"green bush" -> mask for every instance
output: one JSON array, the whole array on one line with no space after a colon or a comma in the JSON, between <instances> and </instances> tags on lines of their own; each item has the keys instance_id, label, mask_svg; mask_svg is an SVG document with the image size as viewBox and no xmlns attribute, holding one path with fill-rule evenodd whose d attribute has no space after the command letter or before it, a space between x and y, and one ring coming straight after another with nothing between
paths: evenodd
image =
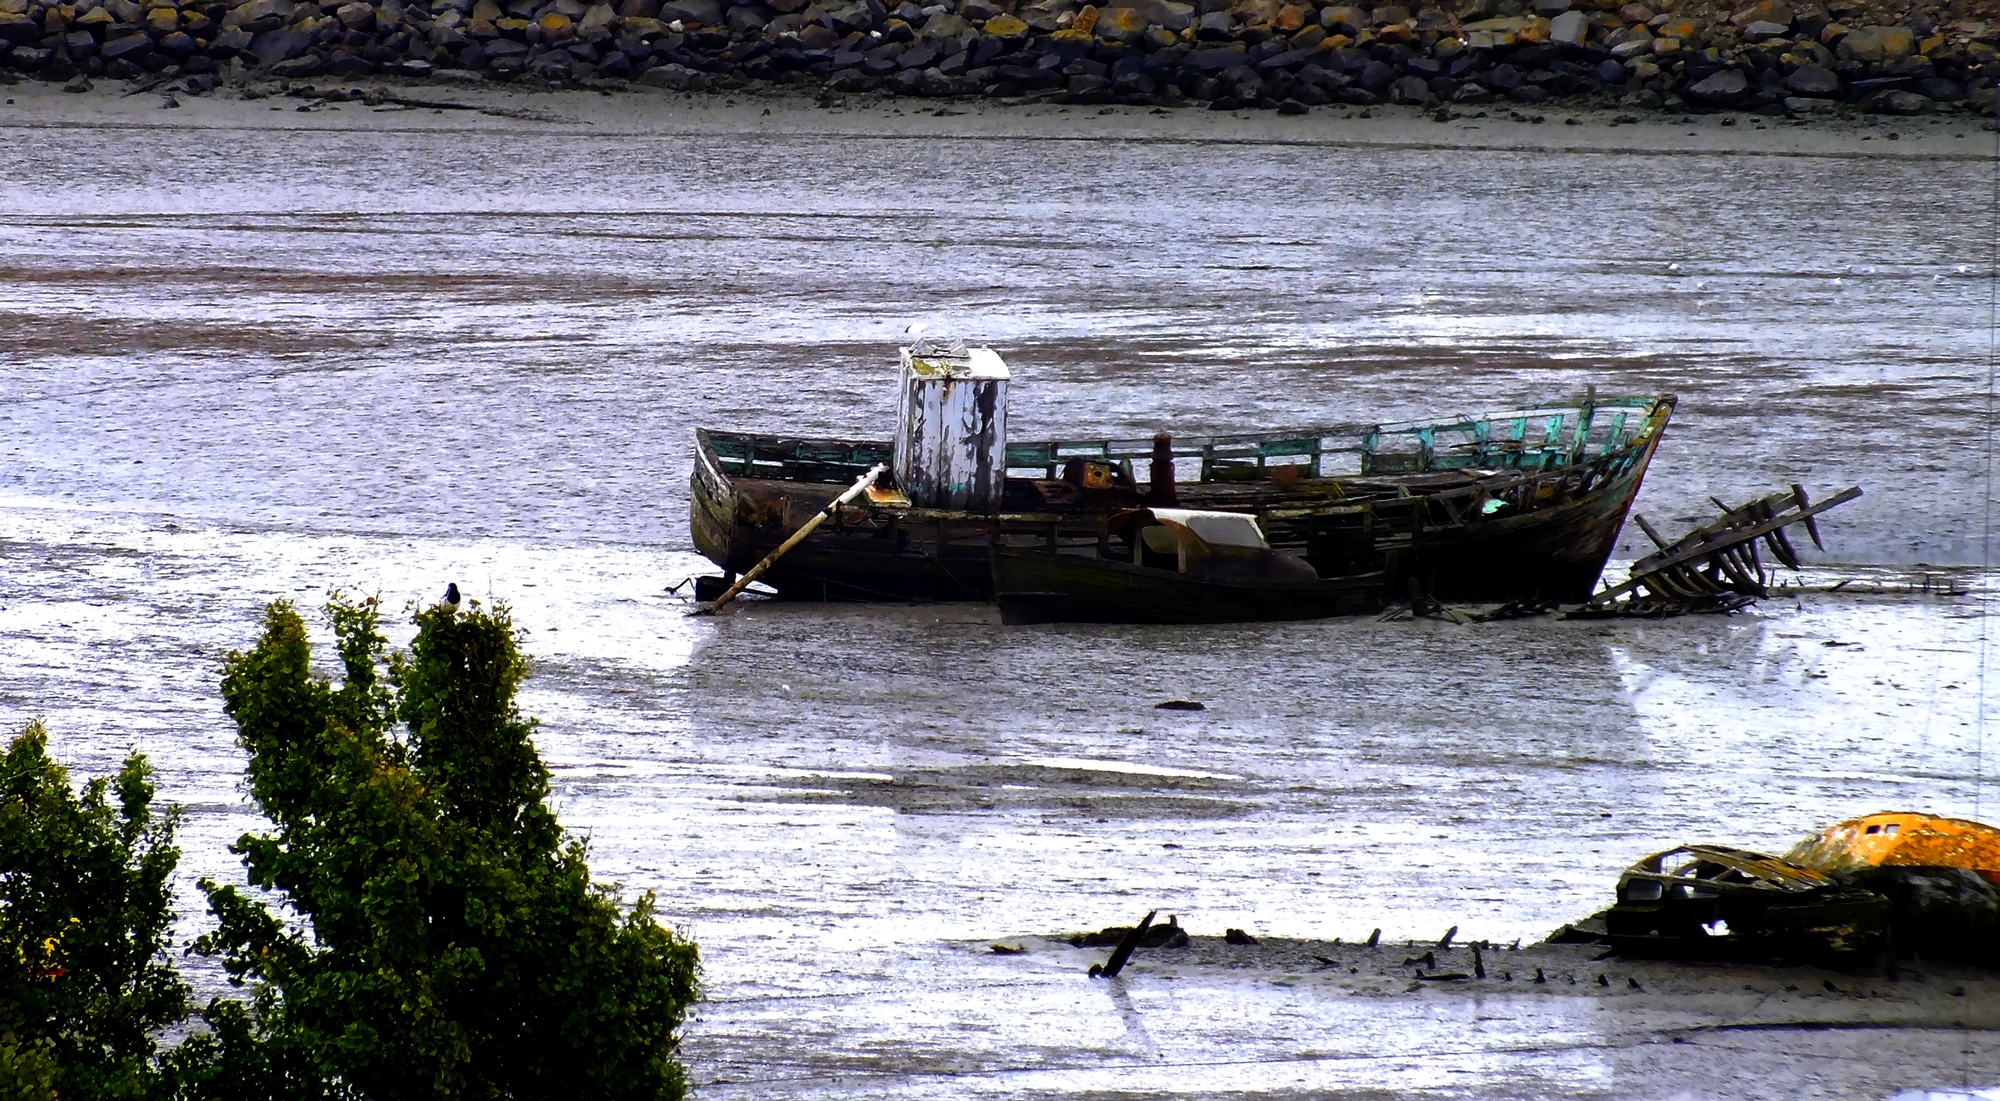
<instances>
[{"instance_id":1,"label":"green bush","mask_svg":"<svg viewBox=\"0 0 2000 1101\"><path fill-rule=\"evenodd\" d=\"M66 770L49 757L43 725L35 721L10 742L0 764L0 1096L12 1098L139 1098L151 1095L159 1084L155 1034L186 1017L189 991L165 956L172 915L169 881L180 855L173 843L178 811L153 812L151 770L142 754L128 757L115 778L95 778L76 792Z\"/></svg>"},{"instance_id":2,"label":"green bush","mask_svg":"<svg viewBox=\"0 0 2000 1101\"><path fill-rule=\"evenodd\" d=\"M222 695L248 755L249 791L276 829L238 841L250 885L283 896L293 925L248 893L202 881L219 928L196 941L196 951L220 957L233 982L250 987L250 1000L215 999L203 1014L213 1033L194 1037L169 1059L180 1092L204 1098L680 1098L686 1090L676 1031L696 991L697 948L656 923L650 893L622 916L609 888L591 883L582 842L566 836L546 803L549 779L513 697L527 670L508 613L439 605L416 614L417 635L408 654L387 655L374 603L336 599L328 605L345 679L338 685L312 674L306 628L292 605L273 603L255 649L228 657Z\"/></svg>"}]
</instances>

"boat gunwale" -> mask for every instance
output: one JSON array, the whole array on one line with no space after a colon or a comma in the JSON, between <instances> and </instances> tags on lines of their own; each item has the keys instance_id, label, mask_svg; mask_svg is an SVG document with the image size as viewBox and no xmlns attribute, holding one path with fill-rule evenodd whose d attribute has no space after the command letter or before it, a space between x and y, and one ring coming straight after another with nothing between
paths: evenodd
<instances>
[{"instance_id":1,"label":"boat gunwale","mask_svg":"<svg viewBox=\"0 0 2000 1101\"><path fill-rule=\"evenodd\" d=\"M1462 498L1494 499L1504 492L1529 485L1588 475L1592 467L1615 465L1644 454L1656 433L1638 436L1631 445L1562 467L1528 468L1459 468L1402 475L1341 475L1305 481L1289 488L1283 498L1261 502L1203 502L1207 510L1253 514L1262 519L1294 520L1323 515L1352 514L1387 502L1420 501L1448 506ZM982 512L857 502L840 510L842 514L890 514L912 524L962 523L1045 526L1052 524L1081 527L1097 521L1097 515L1072 512ZM1638 475L1642 464L1635 461L1630 468L1606 476L1577 497L1477 518L1480 527L1499 530L1564 509L1587 505L1606 488ZM700 460L732 494L799 486L819 487L830 500L842 483L728 474L704 447ZM1397 497L1396 490L1423 476L1460 476L1467 481ZM1466 525L1466 520L1426 526L1433 532ZM1241 483L1191 483L1191 485L1234 488ZM1372 494L1356 495L1350 491L1359 483Z\"/></svg>"},{"instance_id":2,"label":"boat gunwale","mask_svg":"<svg viewBox=\"0 0 2000 1101\"><path fill-rule=\"evenodd\" d=\"M1645 446L1648 438L1663 431L1677 403L1677 395L1622 395L1566 406L1551 405L1485 412L1467 419L1430 421L1418 420L1380 424L1261 430L1257 433L1178 438L1172 444L1175 459L1215 459L1215 449L1252 449L1259 458L1333 454L1376 454L1369 441L1381 434L1405 434L1427 430L1445 432L1474 429L1480 424L1609 409L1644 409L1647 414L1626 441L1560 464L1531 467L1511 464L1491 470L1536 474L1574 467ZM1134 459L1151 455L1153 439L1104 437L1008 443L1009 470L1041 467L1069 458ZM868 448L887 453L893 445L884 441L783 435L696 426L698 449L712 456L717 473L729 479L755 477L749 470L733 475L722 469L723 458L714 448L716 438L750 440L753 457L737 461L752 465L758 441L782 442L793 447L818 447L830 450ZM1351 474L1316 475L1310 480L1326 482L1372 478L1401 479L1423 474L1447 474L1474 468L1461 465L1415 470L1362 471ZM1315 450L1263 452L1264 447L1314 439ZM1014 464L1011 452L1038 450L1048 458L1043 462ZM1534 450L1558 455L1575 449L1554 447L1544 443ZM1357 442L1328 445L1328 441L1346 439L1358 429L1362 438ZM829 484L782 477L761 480ZM1254 456L1247 452L1222 456L1238 460ZM1211 484L1207 479L1187 484Z\"/></svg>"}]
</instances>

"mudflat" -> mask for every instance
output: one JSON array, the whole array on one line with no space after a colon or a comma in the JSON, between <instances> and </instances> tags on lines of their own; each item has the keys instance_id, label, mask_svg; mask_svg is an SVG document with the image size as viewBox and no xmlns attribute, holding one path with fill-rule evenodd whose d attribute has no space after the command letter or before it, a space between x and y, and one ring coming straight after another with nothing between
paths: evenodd
<instances>
[{"instance_id":1,"label":"mudflat","mask_svg":"<svg viewBox=\"0 0 2000 1101\"><path fill-rule=\"evenodd\" d=\"M1025 107L918 116L891 104L452 90L431 107L332 97L126 96L20 83L0 95L0 263L10 294L0 306L0 721L44 715L70 768L102 774L135 745L159 764L162 798L188 806L183 874L236 878L227 843L259 825L241 798L241 758L215 692L219 656L252 640L263 602L342 590L430 602L446 585L512 606L534 666L525 692L565 824L590 838L593 869L660 906L702 944L709 1000L688 1035L689 1065L708 1096L1060 1095L1841 1096L1992 1086L1989 980L1921 963L1900 980L1799 970L1645 968L1533 943L1608 902L1618 871L1645 852L1699 840L1777 851L1834 821L1893 806L1992 817L1994 766L1975 725L1984 604L1976 434L1986 367L1991 134L1923 122L1794 127L1650 122L1306 116ZM1003 627L987 606L742 606L696 621L669 587L709 568L687 544L687 480L696 425L887 439L896 344L913 320L999 347L1016 372L1009 429L1024 438L1345 426L1614 390L1682 395L1637 507L1668 533L1791 482L1868 492L1823 521L1828 547L1792 588L1743 615L1651 622L1319 623L1179 629ZM1185 962L1148 951L1113 985L1058 935L1132 920L1157 906L1198 934ZM1490 957L1486 981L1416 982L1402 963L1450 927L1522 950ZM1328 948L1381 927L1388 947L1365 959ZM1228 926L1264 939L1256 950L1208 942ZM183 885L185 935L206 920Z\"/></svg>"}]
</instances>

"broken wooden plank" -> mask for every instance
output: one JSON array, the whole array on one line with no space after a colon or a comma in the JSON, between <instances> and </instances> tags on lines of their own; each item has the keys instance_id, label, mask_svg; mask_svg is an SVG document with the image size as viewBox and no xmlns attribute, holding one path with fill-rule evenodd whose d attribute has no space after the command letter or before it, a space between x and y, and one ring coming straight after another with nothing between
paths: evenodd
<instances>
[{"instance_id":1,"label":"broken wooden plank","mask_svg":"<svg viewBox=\"0 0 2000 1101\"><path fill-rule=\"evenodd\" d=\"M1729 590L1762 596L1768 579L1754 545L1764 539L1788 566L1798 561L1789 544L1768 538L1791 524L1805 522L1819 513L1863 496L1860 487L1850 487L1822 502L1808 503L1801 488L1795 486L1791 494L1774 495L1734 510L1716 501L1725 517L1634 563L1627 581L1599 592L1589 600L1589 606L1606 607L1622 596L1644 590L1685 600ZM1707 562L1705 570L1694 569L1694 563ZM1647 528L1648 536L1660 543L1659 537Z\"/></svg>"}]
</instances>

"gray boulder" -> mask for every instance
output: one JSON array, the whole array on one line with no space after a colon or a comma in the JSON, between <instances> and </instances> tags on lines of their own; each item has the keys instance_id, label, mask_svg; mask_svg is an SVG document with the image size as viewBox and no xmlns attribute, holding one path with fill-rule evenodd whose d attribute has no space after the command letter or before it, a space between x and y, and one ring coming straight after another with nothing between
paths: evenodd
<instances>
[{"instance_id":1,"label":"gray boulder","mask_svg":"<svg viewBox=\"0 0 2000 1101\"><path fill-rule=\"evenodd\" d=\"M1690 101L1706 106L1733 106L1747 96L1749 89L1749 82L1742 72L1732 69L1723 69L1708 75L1686 89L1685 94Z\"/></svg>"},{"instance_id":2,"label":"gray boulder","mask_svg":"<svg viewBox=\"0 0 2000 1101\"><path fill-rule=\"evenodd\" d=\"M552 50L530 60L527 71L546 78L568 78L573 71L574 57L565 50Z\"/></svg>"},{"instance_id":3,"label":"gray boulder","mask_svg":"<svg viewBox=\"0 0 2000 1101\"><path fill-rule=\"evenodd\" d=\"M135 61L151 50L152 42L149 36L142 33L136 33L109 40L101 46L100 54L106 62L121 58L129 59Z\"/></svg>"},{"instance_id":4,"label":"gray boulder","mask_svg":"<svg viewBox=\"0 0 2000 1101\"><path fill-rule=\"evenodd\" d=\"M1137 9L1149 24L1159 25L1177 33L1191 25L1195 17L1195 9L1193 5L1172 0L1137 0L1129 5Z\"/></svg>"},{"instance_id":5,"label":"gray boulder","mask_svg":"<svg viewBox=\"0 0 2000 1101\"><path fill-rule=\"evenodd\" d=\"M732 7L727 13L725 20L730 29L740 35L763 28L777 13L761 4L753 3Z\"/></svg>"},{"instance_id":6,"label":"gray boulder","mask_svg":"<svg viewBox=\"0 0 2000 1101\"><path fill-rule=\"evenodd\" d=\"M1785 88L1797 96L1816 98L1838 97L1842 86L1839 76L1829 69L1816 64L1802 64L1784 80Z\"/></svg>"},{"instance_id":7,"label":"gray boulder","mask_svg":"<svg viewBox=\"0 0 2000 1101\"><path fill-rule=\"evenodd\" d=\"M641 76L640 83L650 87L678 90L686 90L691 84L693 72L676 63L670 63L650 69Z\"/></svg>"},{"instance_id":8,"label":"gray boulder","mask_svg":"<svg viewBox=\"0 0 2000 1101\"><path fill-rule=\"evenodd\" d=\"M1576 45L1584 42L1588 29L1587 20L1582 12L1572 10L1561 13L1551 20L1549 31L1549 41L1560 44Z\"/></svg>"},{"instance_id":9,"label":"gray boulder","mask_svg":"<svg viewBox=\"0 0 2000 1101\"><path fill-rule=\"evenodd\" d=\"M240 27L229 27L217 33L211 41L209 51L210 56L225 60L249 49L253 40L253 36Z\"/></svg>"},{"instance_id":10,"label":"gray boulder","mask_svg":"<svg viewBox=\"0 0 2000 1101\"><path fill-rule=\"evenodd\" d=\"M1948 103L1963 101L1966 97L1966 91L1952 80L1935 76L1918 80L1912 89L1919 94L1938 102Z\"/></svg>"},{"instance_id":11,"label":"gray boulder","mask_svg":"<svg viewBox=\"0 0 2000 1101\"><path fill-rule=\"evenodd\" d=\"M1385 94L1390 103L1421 106L1429 96L1429 87L1426 81L1416 76L1406 76L1391 82Z\"/></svg>"},{"instance_id":12,"label":"gray boulder","mask_svg":"<svg viewBox=\"0 0 2000 1101\"><path fill-rule=\"evenodd\" d=\"M1198 73L1217 73L1245 63L1248 54L1242 49L1214 48L1194 50L1187 54L1182 61L1183 67Z\"/></svg>"},{"instance_id":13,"label":"gray boulder","mask_svg":"<svg viewBox=\"0 0 2000 1101\"><path fill-rule=\"evenodd\" d=\"M43 32L39 24L24 13L0 13L0 42L12 45L22 45L43 37Z\"/></svg>"},{"instance_id":14,"label":"gray boulder","mask_svg":"<svg viewBox=\"0 0 2000 1101\"><path fill-rule=\"evenodd\" d=\"M1871 61L1892 61L1914 52L1913 37L1909 28L1901 26L1865 26L1853 30L1840 40L1839 47L1841 55Z\"/></svg>"},{"instance_id":15,"label":"gray boulder","mask_svg":"<svg viewBox=\"0 0 2000 1101\"><path fill-rule=\"evenodd\" d=\"M1913 116L1930 112L1935 104L1931 99L1913 92L1894 90L1887 90L1870 97L1862 104L1864 109L1874 113L1901 116Z\"/></svg>"},{"instance_id":16,"label":"gray boulder","mask_svg":"<svg viewBox=\"0 0 2000 1101\"><path fill-rule=\"evenodd\" d=\"M946 39L961 41L975 32L975 28L964 17L946 12L931 16L924 24L919 33L923 38L937 40Z\"/></svg>"},{"instance_id":17,"label":"gray boulder","mask_svg":"<svg viewBox=\"0 0 2000 1101\"><path fill-rule=\"evenodd\" d=\"M164 37L154 46L158 51L178 63L184 62L199 49L195 39L183 32L177 31Z\"/></svg>"},{"instance_id":18,"label":"gray boulder","mask_svg":"<svg viewBox=\"0 0 2000 1101\"><path fill-rule=\"evenodd\" d=\"M325 70L325 63L316 55L308 53L302 56L292 58L278 63L270 67L271 74L285 78L297 78L317 75Z\"/></svg>"},{"instance_id":19,"label":"gray boulder","mask_svg":"<svg viewBox=\"0 0 2000 1101\"><path fill-rule=\"evenodd\" d=\"M1372 14L1361 8L1349 5L1329 5L1320 10L1320 20L1323 27L1330 33L1354 35L1372 24Z\"/></svg>"},{"instance_id":20,"label":"gray boulder","mask_svg":"<svg viewBox=\"0 0 2000 1101\"><path fill-rule=\"evenodd\" d=\"M667 23L676 20L698 23L704 26L716 26L723 22L723 12L719 0L668 0L662 6L659 18Z\"/></svg>"},{"instance_id":21,"label":"gray boulder","mask_svg":"<svg viewBox=\"0 0 2000 1101\"><path fill-rule=\"evenodd\" d=\"M312 36L291 28L280 28L256 36L249 52L254 55L267 67L298 57L306 52L312 44Z\"/></svg>"},{"instance_id":22,"label":"gray boulder","mask_svg":"<svg viewBox=\"0 0 2000 1101\"><path fill-rule=\"evenodd\" d=\"M1101 96L1111 91L1111 81L1102 75L1081 74L1068 77L1067 89L1070 95L1082 97L1089 96Z\"/></svg>"},{"instance_id":23,"label":"gray boulder","mask_svg":"<svg viewBox=\"0 0 2000 1101\"><path fill-rule=\"evenodd\" d=\"M1838 100L1807 97L1789 97L1783 100L1783 107L1790 114L1803 115L1831 113L1839 107Z\"/></svg>"}]
</instances>

